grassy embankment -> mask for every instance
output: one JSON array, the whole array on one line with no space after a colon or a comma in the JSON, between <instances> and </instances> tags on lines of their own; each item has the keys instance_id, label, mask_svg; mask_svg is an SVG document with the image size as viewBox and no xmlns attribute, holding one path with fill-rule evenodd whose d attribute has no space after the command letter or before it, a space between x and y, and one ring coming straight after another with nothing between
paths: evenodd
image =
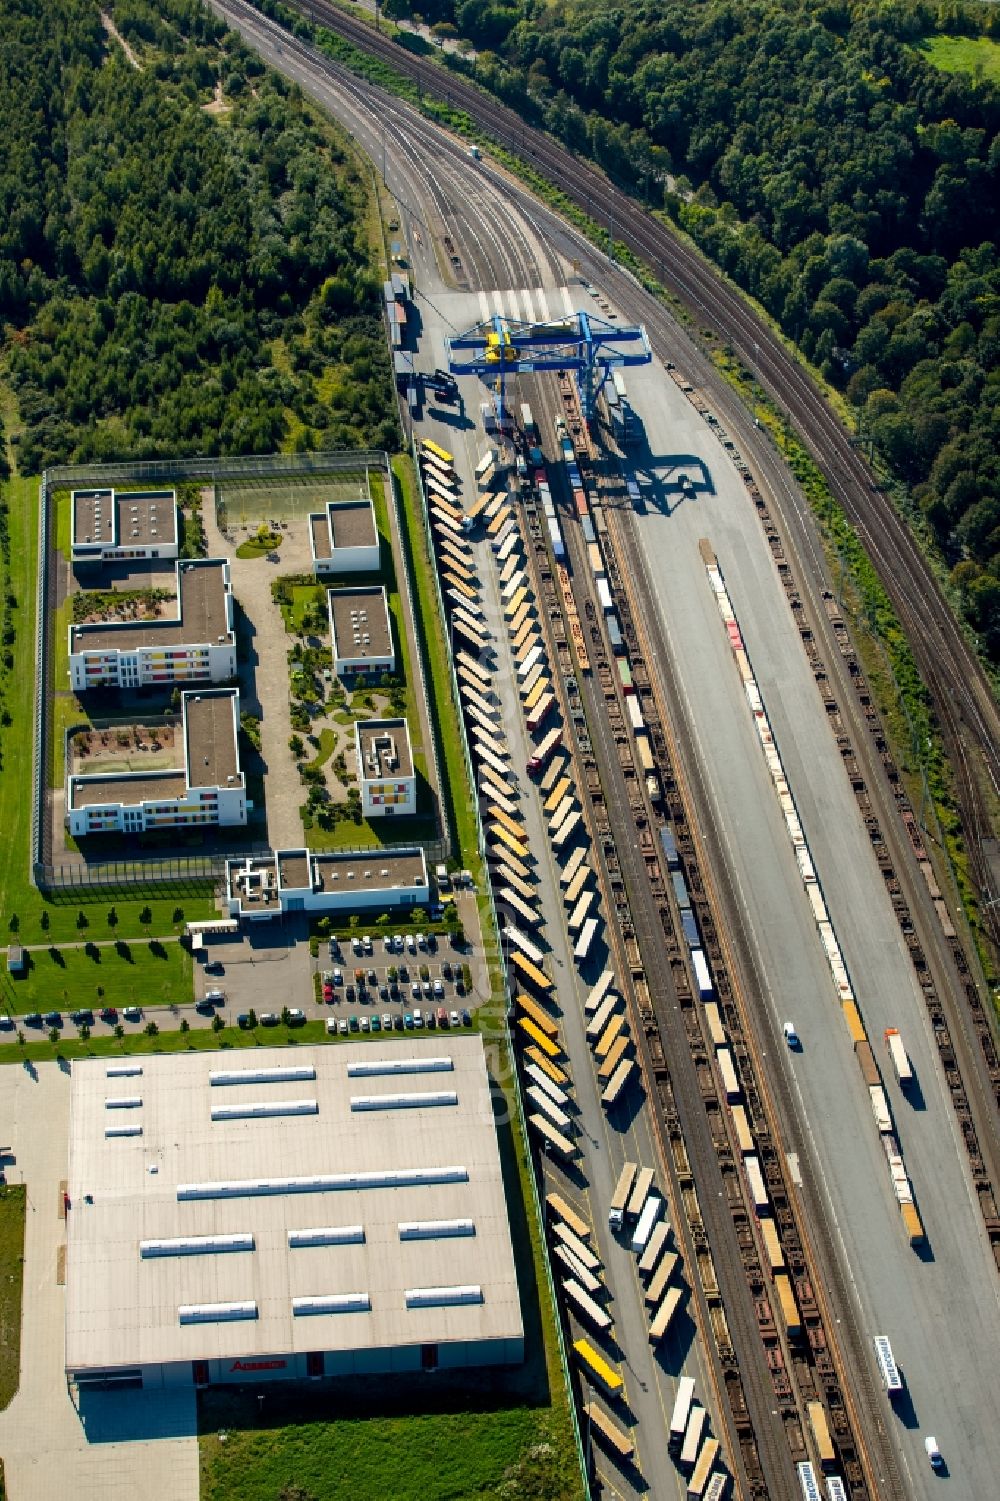
<instances>
[{"instance_id":1,"label":"grassy embankment","mask_svg":"<svg viewBox=\"0 0 1000 1501\"><path fill-rule=\"evenodd\" d=\"M26 1187L22 1184L0 1186L0 1412L7 1407L17 1392L19 1379L26 1196Z\"/></svg>"}]
</instances>

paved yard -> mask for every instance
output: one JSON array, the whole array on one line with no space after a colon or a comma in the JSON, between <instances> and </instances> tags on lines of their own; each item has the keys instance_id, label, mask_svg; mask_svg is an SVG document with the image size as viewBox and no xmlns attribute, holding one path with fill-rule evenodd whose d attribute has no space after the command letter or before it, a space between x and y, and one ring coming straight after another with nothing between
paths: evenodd
<instances>
[{"instance_id":1,"label":"paved yard","mask_svg":"<svg viewBox=\"0 0 1000 1501\"><path fill-rule=\"evenodd\" d=\"M301 847L304 838L299 808L305 800L305 792L288 745L291 733L287 654L291 644L280 612L271 595L271 581L281 574L312 571L306 522L295 523L285 532L280 551L281 563L273 564L264 557L239 559L233 544L217 528L214 505L208 500L201 509L210 557L229 557L233 591L245 617L238 646L241 710L260 716L261 724L261 751L266 777L266 839L272 848Z\"/></svg>"},{"instance_id":2,"label":"paved yard","mask_svg":"<svg viewBox=\"0 0 1000 1501\"><path fill-rule=\"evenodd\" d=\"M84 1399L78 1412L67 1391L64 1374L64 1288L56 1281L59 1253L66 1240L60 1188L68 1169L69 1072L45 1062L32 1071L15 1065L0 1069L0 1115L17 1163L8 1169L9 1181L26 1181L28 1195L20 1388L9 1408L0 1415L0 1446L10 1501L50 1501L65 1494L75 1501L198 1501L198 1458L194 1393L92 1393Z\"/></svg>"}]
</instances>

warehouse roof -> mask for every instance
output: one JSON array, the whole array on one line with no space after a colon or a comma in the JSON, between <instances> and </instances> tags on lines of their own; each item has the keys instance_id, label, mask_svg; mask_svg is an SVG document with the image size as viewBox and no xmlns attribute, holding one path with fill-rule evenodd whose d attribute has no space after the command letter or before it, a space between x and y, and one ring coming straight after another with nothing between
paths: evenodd
<instances>
[{"instance_id":1,"label":"warehouse roof","mask_svg":"<svg viewBox=\"0 0 1000 1501\"><path fill-rule=\"evenodd\" d=\"M72 1086L66 1309L66 1363L68 1371L327 1349L370 1349L456 1341L522 1338L520 1308L484 1050L477 1036L448 1035L342 1046L255 1049L252 1054L199 1052L74 1062Z\"/></svg>"}]
</instances>

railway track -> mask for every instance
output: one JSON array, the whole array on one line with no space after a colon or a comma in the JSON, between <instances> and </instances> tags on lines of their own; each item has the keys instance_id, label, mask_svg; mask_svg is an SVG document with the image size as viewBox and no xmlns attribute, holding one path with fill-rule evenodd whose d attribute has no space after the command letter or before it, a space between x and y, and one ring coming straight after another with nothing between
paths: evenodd
<instances>
[{"instance_id":1,"label":"railway track","mask_svg":"<svg viewBox=\"0 0 1000 1501\"><path fill-rule=\"evenodd\" d=\"M620 192L599 172L466 81L420 60L389 38L323 0L292 0L293 7L419 84L422 91L464 109L478 125L551 179L587 214L613 213L615 239L628 247L700 323L725 339L798 428L838 502L860 537L899 616L931 699L955 778L958 807L973 880L981 899L991 890L991 873L984 844L992 837L990 806L980 775L996 797L1000 797L1000 713L988 681L908 528L877 484L875 476L804 369L742 299L694 250ZM1000 960L1000 908L981 901L981 919L996 956Z\"/></svg>"}]
</instances>

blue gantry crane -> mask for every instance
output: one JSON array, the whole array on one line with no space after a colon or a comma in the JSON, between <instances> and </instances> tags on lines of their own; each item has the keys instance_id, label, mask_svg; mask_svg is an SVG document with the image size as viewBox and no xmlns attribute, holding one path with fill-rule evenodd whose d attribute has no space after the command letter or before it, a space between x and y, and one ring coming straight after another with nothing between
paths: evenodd
<instances>
[{"instance_id":1,"label":"blue gantry crane","mask_svg":"<svg viewBox=\"0 0 1000 1501\"><path fill-rule=\"evenodd\" d=\"M613 367L645 365L652 360L649 342L644 326L621 326L579 311L549 322L524 322L497 315L446 341L449 372L456 374L475 374L488 386L494 401L498 425L503 428L507 411L506 384L508 376L550 370L570 370L576 373L584 416L590 422L601 388Z\"/></svg>"}]
</instances>

